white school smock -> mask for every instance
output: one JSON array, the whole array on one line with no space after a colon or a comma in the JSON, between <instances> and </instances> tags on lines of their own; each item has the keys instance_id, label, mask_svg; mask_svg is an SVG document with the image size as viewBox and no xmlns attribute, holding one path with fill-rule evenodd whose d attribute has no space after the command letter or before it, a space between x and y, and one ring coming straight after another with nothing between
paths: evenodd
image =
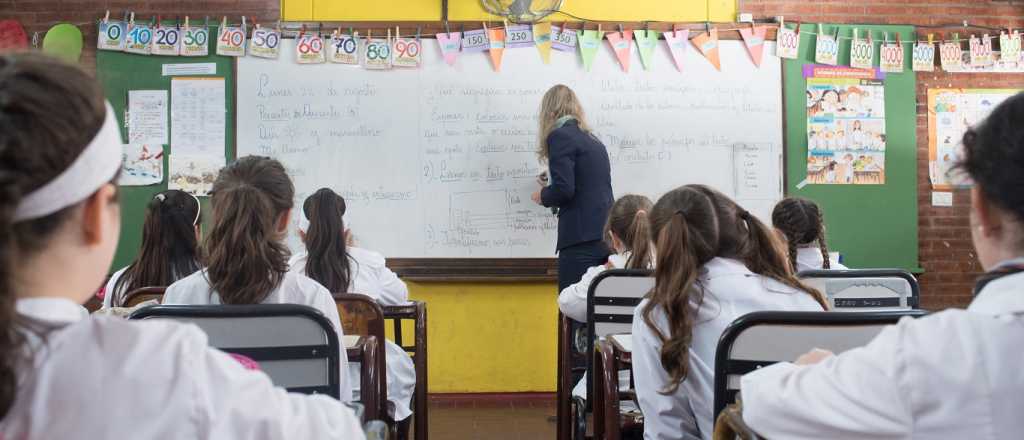
<instances>
[{"instance_id":1,"label":"white school smock","mask_svg":"<svg viewBox=\"0 0 1024 440\"><path fill-rule=\"evenodd\" d=\"M120 269L110 276L104 288L104 296L102 302L102 308L105 309L112 307L113 298L118 295L114 292L116 284L129 267L127 266Z\"/></svg>"},{"instance_id":2,"label":"white school smock","mask_svg":"<svg viewBox=\"0 0 1024 440\"><path fill-rule=\"evenodd\" d=\"M796 268L797 272L808 270L822 270L824 259L819 247L803 247L797 249ZM830 270L845 270L849 268L839 263L837 259L830 256Z\"/></svg>"},{"instance_id":3,"label":"white school smock","mask_svg":"<svg viewBox=\"0 0 1024 440\"><path fill-rule=\"evenodd\" d=\"M206 335L195 326L166 320L127 321L118 317L88 316L78 304L62 298L28 298L17 301L18 312L41 324L45 340L31 332L26 335L35 351L30 364L18 367L18 392L12 408L0 423L0 437L8 439L90 439L173 440L180 439L364 439L360 423L351 411L330 397L293 394L274 387L265 373L247 370L229 356L208 346Z\"/></svg>"},{"instance_id":4,"label":"white school smock","mask_svg":"<svg viewBox=\"0 0 1024 440\"><path fill-rule=\"evenodd\" d=\"M734 259L714 258L703 266L697 280L704 289L704 300L697 313L689 355L689 374L673 393L666 395L659 393L669 382L669 376L661 364L660 353L663 344L644 320L643 311L649 300L645 299L634 312L633 327L633 368L637 397L645 419L644 440L693 439L711 440L713 431L714 373L717 344L724 329L739 317L751 312L770 310L805 311L822 311L822 306L810 295L774 280L753 273L742 263ZM668 322L661 308L654 310L651 316L662 334L668 337Z\"/></svg>"},{"instance_id":5,"label":"white school smock","mask_svg":"<svg viewBox=\"0 0 1024 440\"><path fill-rule=\"evenodd\" d=\"M347 250L351 259L351 279L348 291L369 296L382 305L405 305L409 303L407 285L392 271L386 267L386 260L382 254L365 249L348 246ZM385 340L388 398L395 406L395 420L403 420L412 414L410 405L416 382L415 366L410 356L400 347L389 340ZM308 253L303 251L293 256L289 261L290 271L305 276L305 266L308 259ZM349 370L350 382L354 391L358 391L360 384L360 372L358 364L351 364Z\"/></svg>"},{"instance_id":6,"label":"white school smock","mask_svg":"<svg viewBox=\"0 0 1024 440\"><path fill-rule=\"evenodd\" d=\"M582 277L581 280L567 287L561 291L558 297L559 308L563 314L578 322L585 323L587 316L587 295L591 284L596 277L603 272L609 269L624 269L631 253L627 251L620 254L613 254L608 257L607 265L604 264L588 268Z\"/></svg>"},{"instance_id":7,"label":"white school smock","mask_svg":"<svg viewBox=\"0 0 1024 440\"><path fill-rule=\"evenodd\" d=\"M312 307L320 311L330 322L336 331L340 343L343 333L336 305L330 293L318 283L304 276L288 272L284 276L279 286L264 299L263 304L298 304ZM174 283L166 289L162 304L198 305L221 304L218 293L212 291L205 268ZM339 360L340 367L339 384L341 401L351 401L352 391L350 382L346 373L348 369L347 353L344 347L340 347Z\"/></svg>"},{"instance_id":8,"label":"white school smock","mask_svg":"<svg viewBox=\"0 0 1024 440\"><path fill-rule=\"evenodd\" d=\"M897 324L886 328L866 346L854 349L811 366L799 366L786 362L763 368L742 377L741 384L744 418L750 427L767 438L804 439L967 439L982 440L1020 438L1024 430L1024 367L1024 349L1024 272L993 280L987 284L966 310L951 309L918 319L905 318Z\"/></svg>"}]
</instances>

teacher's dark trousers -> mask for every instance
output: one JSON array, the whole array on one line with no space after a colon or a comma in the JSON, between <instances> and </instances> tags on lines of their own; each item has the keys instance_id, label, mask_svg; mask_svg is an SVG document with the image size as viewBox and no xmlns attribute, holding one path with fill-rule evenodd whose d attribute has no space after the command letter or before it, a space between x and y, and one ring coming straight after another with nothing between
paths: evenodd
<instances>
[{"instance_id":1,"label":"teacher's dark trousers","mask_svg":"<svg viewBox=\"0 0 1024 440\"><path fill-rule=\"evenodd\" d=\"M559 292L580 280L588 268L605 264L609 256L609 251L606 245L601 239L572 245L561 249L558 254L558 276Z\"/></svg>"}]
</instances>

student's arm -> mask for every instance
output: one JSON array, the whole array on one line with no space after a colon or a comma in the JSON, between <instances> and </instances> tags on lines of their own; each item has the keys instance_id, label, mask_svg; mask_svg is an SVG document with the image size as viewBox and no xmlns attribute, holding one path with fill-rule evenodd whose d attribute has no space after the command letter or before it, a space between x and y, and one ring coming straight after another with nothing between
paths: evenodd
<instances>
[{"instance_id":1,"label":"student's arm","mask_svg":"<svg viewBox=\"0 0 1024 440\"><path fill-rule=\"evenodd\" d=\"M660 393L669 381L668 374L661 365L660 356L661 343L642 317L641 306L634 314L632 331L633 339L632 365L635 385L638 402L645 419L644 432L644 440L701 440L696 420L689 403L684 394L678 391L667 395Z\"/></svg>"},{"instance_id":2,"label":"student's arm","mask_svg":"<svg viewBox=\"0 0 1024 440\"><path fill-rule=\"evenodd\" d=\"M754 431L767 438L806 439L837 438L881 439L909 439L912 428L911 410L906 400L908 390L902 388L899 376L904 366L898 341L900 333L899 327L889 327L879 334L870 344L827 359L815 365L799 366L789 363L782 363L763 368L743 376L741 383L743 406L743 418Z\"/></svg>"},{"instance_id":3,"label":"student's arm","mask_svg":"<svg viewBox=\"0 0 1024 440\"><path fill-rule=\"evenodd\" d=\"M572 200L575 194L575 150L572 137L557 130L551 133L548 140L549 152L550 185L541 189L541 203L546 207L557 207L565 204Z\"/></svg>"},{"instance_id":4,"label":"student's arm","mask_svg":"<svg viewBox=\"0 0 1024 440\"><path fill-rule=\"evenodd\" d=\"M561 291L558 297L559 308L563 314L578 322L587 322L587 297L589 288L594 278L605 270L605 265L589 267L582 277L580 281L567 287Z\"/></svg>"}]
</instances>

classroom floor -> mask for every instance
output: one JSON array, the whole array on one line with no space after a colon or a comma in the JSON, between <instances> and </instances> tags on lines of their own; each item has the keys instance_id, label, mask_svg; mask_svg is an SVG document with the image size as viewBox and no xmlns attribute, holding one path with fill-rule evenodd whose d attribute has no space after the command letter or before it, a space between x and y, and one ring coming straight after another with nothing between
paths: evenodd
<instances>
[{"instance_id":1,"label":"classroom floor","mask_svg":"<svg viewBox=\"0 0 1024 440\"><path fill-rule=\"evenodd\" d=\"M556 435L554 393L522 396L488 396L484 398L475 398L471 396L431 396L429 410L429 439L434 440L473 440L477 439L498 440L535 440L554 439Z\"/></svg>"}]
</instances>

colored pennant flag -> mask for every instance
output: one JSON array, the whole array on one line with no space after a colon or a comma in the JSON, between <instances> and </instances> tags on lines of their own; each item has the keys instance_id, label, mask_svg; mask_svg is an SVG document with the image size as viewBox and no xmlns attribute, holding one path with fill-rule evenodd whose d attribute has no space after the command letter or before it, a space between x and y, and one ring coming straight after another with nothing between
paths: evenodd
<instances>
[{"instance_id":1,"label":"colored pennant flag","mask_svg":"<svg viewBox=\"0 0 1024 440\"><path fill-rule=\"evenodd\" d=\"M688 45L688 40L689 30L687 29L663 32L663 37L664 36L673 59L679 71L683 71L684 62L686 49Z\"/></svg>"},{"instance_id":2,"label":"colored pennant flag","mask_svg":"<svg viewBox=\"0 0 1024 440\"><path fill-rule=\"evenodd\" d=\"M654 50L657 46L659 37L656 31L644 30L637 30L633 31L635 39L636 39L641 61L645 70L649 70L653 62L653 56Z\"/></svg>"},{"instance_id":3,"label":"colored pennant flag","mask_svg":"<svg viewBox=\"0 0 1024 440\"><path fill-rule=\"evenodd\" d=\"M619 61L624 71L628 73L632 50L632 32L628 30L624 31L614 32L609 32L606 37L612 49Z\"/></svg>"},{"instance_id":4,"label":"colored pennant flag","mask_svg":"<svg viewBox=\"0 0 1024 440\"><path fill-rule=\"evenodd\" d=\"M450 33L439 33L435 35L444 58L447 64L454 66L458 56L461 46L462 36L462 32L454 32Z\"/></svg>"},{"instance_id":5,"label":"colored pennant flag","mask_svg":"<svg viewBox=\"0 0 1024 440\"><path fill-rule=\"evenodd\" d=\"M577 33L580 52L585 69L585 70L589 72L593 61L602 40L602 32L599 30L579 30Z\"/></svg>"},{"instance_id":6,"label":"colored pennant flag","mask_svg":"<svg viewBox=\"0 0 1024 440\"><path fill-rule=\"evenodd\" d=\"M495 71L500 71L502 58L505 47L505 28L495 28L486 30L490 41L489 54Z\"/></svg>"},{"instance_id":7,"label":"colored pennant flag","mask_svg":"<svg viewBox=\"0 0 1024 440\"><path fill-rule=\"evenodd\" d=\"M718 30L715 28L706 33L699 35L691 40L698 49L712 64L717 70L721 71L719 52L718 35Z\"/></svg>"},{"instance_id":8,"label":"colored pennant flag","mask_svg":"<svg viewBox=\"0 0 1024 440\"><path fill-rule=\"evenodd\" d=\"M550 22L546 22L542 23L538 23L533 26L533 37L537 48L544 63L549 65L550 59L550 54L552 46L552 26Z\"/></svg>"},{"instance_id":9,"label":"colored pennant flag","mask_svg":"<svg viewBox=\"0 0 1024 440\"><path fill-rule=\"evenodd\" d=\"M765 26L760 26L756 27L752 26L751 28L739 30L749 54L756 67L760 67L763 56L764 43L767 27Z\"/></svg>"}]
</instances>

